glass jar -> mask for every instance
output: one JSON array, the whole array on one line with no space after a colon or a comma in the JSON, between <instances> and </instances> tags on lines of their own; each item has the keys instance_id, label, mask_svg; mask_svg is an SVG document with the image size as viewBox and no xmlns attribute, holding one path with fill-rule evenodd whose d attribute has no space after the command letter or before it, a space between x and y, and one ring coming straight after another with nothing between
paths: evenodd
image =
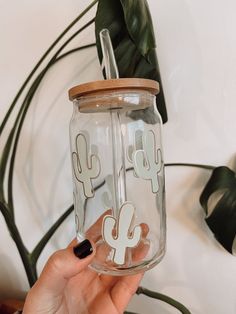
<instances>
[{"instance_id":1,"label":"glass jar","mask_svg":"<svg viewBox=\"0 0 236 314\"><path fill-rule=\"evenodd\" d=\"M94 241L96 245L96 255L90 267L99 272L114 275L123 275L134 274L151 268L161 260L165 251L165 240L166 228L164 170L161 129L162 123L161 118L156 108L155 96L159 90L159 86L157 82L150 80L133 78L129 79L125 78L91 82L73 87L69 92L69 97L73 102L73 114L70 125L70 139L74 194L76 233L78 241L88 238Z\"/></svg>"}]
</instances>

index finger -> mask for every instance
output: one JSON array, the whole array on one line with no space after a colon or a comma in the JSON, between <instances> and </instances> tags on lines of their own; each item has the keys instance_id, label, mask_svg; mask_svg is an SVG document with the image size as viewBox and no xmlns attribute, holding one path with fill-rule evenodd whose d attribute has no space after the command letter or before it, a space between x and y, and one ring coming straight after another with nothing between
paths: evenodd
<instances>
[{"instance_id":1,"label":"index finger","mask_svg":"<svg viewBox=\"0 0 236 314\"><path fill-rule=\"evenodd\" d=\"M111 209L109 209L101 215L91 227L85 232L85 236L86 238L92 240L95 244L101 236L101 232L103 220L104 216L109 214L111 213ZM78 240L76 238L72 240L68 246L68 247L72 247L78 244Z\"/></svg>"}]
</instances>

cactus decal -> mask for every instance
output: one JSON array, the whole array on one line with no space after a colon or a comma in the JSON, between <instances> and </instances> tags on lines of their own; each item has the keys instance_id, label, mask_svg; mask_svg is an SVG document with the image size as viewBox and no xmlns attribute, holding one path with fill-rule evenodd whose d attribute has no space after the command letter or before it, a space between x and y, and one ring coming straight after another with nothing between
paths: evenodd
<instances>
[{"instance_id":1,"label":"cactus decal","mask_svg":"<svg viewBox=\"0 0 236 314\"><path fill-rule=\"evenodd\" d=\"M89 156L89 148L86 139L85 135L81 133L79 133L76 137L76 152L72 152L72 162L74 174L77 180L82 183L85 197L89 198L94 196L94 192L92 184L92 179L94 179L99 176L100 170L100 163L99 158L95 155L93 155Z\"/></svg>"},{"instance_id":2,"label":"cactus decal","mask_svg":"<svg viewBox=\"0 0 236 314\"><path fill-rule=\"evenodd\" d=\"M131 248L137 246L141 238L141 226L136 226L131 230L132 221L134 217L135 210L134 206L130 203L124 203L121 208L119 212L119 216L117 219L112 216L108 215L104 217L103 222L103 238L106 243L113 248L113 258L112 258L115 263L119 265L124 265L125 261L126 248ZM113 234L116 230L115 235Z\"/></svg>"},{"instance_id":3,"label":"cactus decal","mask_svg":"<svg viewBox=\"0 0 236 314\"><path fill-rule=\"evenodd\" d=\"M143 150L143 141L142 143L143 131L141 130L136 130L135 132L135 136L134 145L132 145L128 146L127 151L127 158L130 163L133 163L133 153L138 150ZM135 171L135 169L134 169L133 173L135 177L139 177L138 176Z\"/></svg>"},{"instance_id":4,"label":"cactus decal","mask_svg":"<svg viewBox=\"0 0 236 314\"><path fill-rule=\"evenodd\" d=\"M135 174L139 177L151 181L152 189L152 193L157 193L159 189L158 174L162 168L162 155L160 149L156 150L156 144L155 135L152 129L144 132L142 137L143 149L134 150L132 154L132 159L134 166Z\"/></svg>"},{"instance_id":5,"label":"cactus decal","mask_svg":"<svg viewBox=\"0 0 236 314\"><path fill-rule=\"evenodd\" d=\"M109 209L112 208L113 204L112 200L115 198L113 186L113 177L112 175L108 175L107 177L106 175L105 182L107 187L107 191L105 191L102 195L102 201L104 206Z\"/></svg>"}]
</instances>

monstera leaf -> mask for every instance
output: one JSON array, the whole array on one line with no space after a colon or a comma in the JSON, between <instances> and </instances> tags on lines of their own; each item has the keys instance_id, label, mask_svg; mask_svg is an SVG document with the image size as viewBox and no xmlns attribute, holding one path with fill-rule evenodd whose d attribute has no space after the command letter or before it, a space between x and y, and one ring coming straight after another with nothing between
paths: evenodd
<instances>
[{"instance_id":1,"label":"monstera leaf","mask_svg":"<svg viewBox=\"0 0 236 314\"><path fill-rule=\"evenodd\" d=\"M205 219L207 224L214 234L216 238L223 246L227 250L231 253L233 253L233 245L236 235L236 177L234 172L227 167L223 166L214 169L212 175L204 189L200 197L200 202L205 211L207 218ZM211 212L209 214L209 201L210 197L214 197L214 194L218 192L221 196Z\"/></svg>"},{"instance_id":2,"label":"monstera leaf","mask_svg":"<svg viewBox=\"0 0 236 314\"><path fill-rule=\"evenodd\" d=\"M157 96L157 107L162 117L163 122L167 122L167 114L163 90L160 73L155 50L155 39L151 17L149 10L148 5L146 0L99 0L95 21L96 44L97 46L100 62L102 62L102 54L99 37L99 32L104 28L109 30L114 50L120 77L133 77L153 79L159 82L160 86L160 92Z\"/></svg>"}]
</instances>

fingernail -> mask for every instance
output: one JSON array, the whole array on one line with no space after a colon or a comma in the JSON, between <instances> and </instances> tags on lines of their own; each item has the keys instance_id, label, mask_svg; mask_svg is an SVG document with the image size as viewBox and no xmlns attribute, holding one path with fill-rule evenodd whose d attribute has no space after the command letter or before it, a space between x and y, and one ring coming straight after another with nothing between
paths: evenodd
<instances>
[{"instance_id":1,"label":"fingernail","mask_svg":"<svg viewBox=\"0 0 236 314\"><path fill-rule=\"evenodd\" d=\"M93 250L93 248L89 240L85 239L84 241L80 243L76 246L73 249L75 256L81 259L85 258L86 257L91 254L92 254Z\"/></svg>"}]
</instances>

